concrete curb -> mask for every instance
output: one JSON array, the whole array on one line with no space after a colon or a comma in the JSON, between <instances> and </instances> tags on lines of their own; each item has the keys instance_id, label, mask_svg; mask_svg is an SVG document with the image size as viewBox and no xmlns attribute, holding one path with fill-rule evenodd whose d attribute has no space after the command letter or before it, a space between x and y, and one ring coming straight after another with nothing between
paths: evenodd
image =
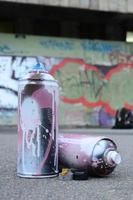
<instances>
[{"instance_id":1,"label":"concrete curb","mask_svg":"<svg viewBox=\"0 0 133 200\"><path fill-rule=\"evenodd\" d=\"M59 128L59 133L73 133L88 134L99 134L104 135L108 134L113 135L133 135L133 129L116 129L100 128ZM0 126L0 134L5 133L3 134L8 133L9 135L9 133L13 134L13 133L17 134L17 126Z\"/></svg>"}]
</instances>

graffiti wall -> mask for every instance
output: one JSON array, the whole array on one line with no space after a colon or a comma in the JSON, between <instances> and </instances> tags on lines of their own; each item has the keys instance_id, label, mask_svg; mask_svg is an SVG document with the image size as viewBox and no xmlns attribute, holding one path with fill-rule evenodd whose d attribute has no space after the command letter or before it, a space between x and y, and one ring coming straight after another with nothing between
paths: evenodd
<instances>
[{"instance_id":1,"label":"graffiti wall","mask_svg":"<svg viewBox=\"0 0 133 200\"><path fill-rule=\"evenodd\" d=\"M58 63L58 59L56 59L45 57L33 57L21 56L23 57L17 56L0 56L0 125L5 124L17 124L17 115L18 95L18 80L27 73L32 70L33 66L39 61L43 62L45 66L45 68L49 71L54 64Z\"/></svg>"},{"instance_id":2,"label":"graffiti wall","mask_svg":"<svg viewBox=\"0 0 133 200\"><path fill-rule=\"evenodd\" d=\"M68 46L73 48L73 41L70 43L65 42L65 47L59 46L60 42L43 42L42 45L48 48L52 46L55 48L62 48L63 54L54 56L54 54L47 56L39 55L33 56L29 55L25 56L15 55L1 55L0 58L0 125L5 125L17 124L17 103L18 83L18 79L22 77L24 74L28 73L37 62L42 62L47 70L59 81L60 89L60 106L59 119L60 125L75 126L82 126L87 125L93 127L111 127L114 123L115 111L123 106L133 110L133 94L132 90L133 84L133 58L131 45L124 43L113 43L98 41L81 40L80 48L83 50L77 56L67 57ZM64 55L66 50L66 58Z\"/></svg>"}]
</instances>

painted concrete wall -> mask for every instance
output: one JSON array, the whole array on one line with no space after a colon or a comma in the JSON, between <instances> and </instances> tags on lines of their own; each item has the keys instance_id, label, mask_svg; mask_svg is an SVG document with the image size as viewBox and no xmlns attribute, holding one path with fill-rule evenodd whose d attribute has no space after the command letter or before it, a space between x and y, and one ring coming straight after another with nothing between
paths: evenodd
<instances>
[{"instance_id":1,"label":"painted concrete wall","mask_svg":"<svg viewBox=\"0 0 133 200\"><path fill-rule=\"evenodd\" d=\"M54 6L71 7L89 9L95 10L110 11L122 12L129 13L133 13L133 4L132 0L4 0L6 1L20 3L28 3L35 4L50 5Z\"/></svg>"},{"instance_id":2,"label":"painted concrete wall","mask_svg":"<svg viewBox=\"0 0 133 200\"><path fill-rule=\"evenodd\" d=\"M109 127L113 126L116 109L120 108L124 106L132 110L133 110L133 94L132 90L133 86L133 45L121 42L107 42L95 40L85 40L67 39L61 40L56 38L36 37L30 36L25 39L13 39L13 35L1 35L0 40L0 124L17 124L17 87L19 78L30 71L33 65L40 61L44 64L47 70L59 81L60 87L60 125L71 125L78 126L76 125L102 126ZM20 51L16 51L17 47Z\"/></svg>"}]
</instances>

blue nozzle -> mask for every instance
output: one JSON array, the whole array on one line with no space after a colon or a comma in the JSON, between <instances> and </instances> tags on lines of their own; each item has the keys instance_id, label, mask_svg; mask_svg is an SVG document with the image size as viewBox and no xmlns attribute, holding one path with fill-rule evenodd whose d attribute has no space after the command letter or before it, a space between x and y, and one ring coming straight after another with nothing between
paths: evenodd
<instances>
[{"instance_id":1,"label":"blue nozzle","mask_svg":"<svg viewBox=\"0 0 133 200\"><path fill-rule=\"evenodd\" d=\"M41 63L37 63L37 64L33 66L33 70L38 71L44 71L45 69L44 65Z\"/></svg>"}]
</instances>

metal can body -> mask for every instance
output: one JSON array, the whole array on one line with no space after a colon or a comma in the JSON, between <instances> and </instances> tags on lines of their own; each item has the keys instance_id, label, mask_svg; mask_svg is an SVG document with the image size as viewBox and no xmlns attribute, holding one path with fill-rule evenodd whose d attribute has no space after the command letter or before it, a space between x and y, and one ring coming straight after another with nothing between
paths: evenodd
<instances>
[{"instance_id":1,"label":"metal can body","mask_svg":"<svg viewBox=\"0 0 133 200\"><path fill-rule=\"evenodd\" d=\"M109 174L115 169L116 165L120 163L121 159L121 158L117 150L116 144L110 139L102 136L96 137L98 136L92 136L80 134L68 134L64 133L66 134L60 134L59 137L59 164L60 168L67 167L72 169L83 170L87 170L89 175L100 176L105 176Z\"/></svg>"},{"instance_id":2,"label":"metal can body","mask_svg":"<svg viewBox=\"0 0 133 200\"><path fill-rule=\"evenodd\" d=\"M57 144L58 122L58 85L56 81L49 74L45 73L32 72L24 79L20 80L18 93L19 97L18 104L18 154L17 171L17 175L23 177L31 177L35 178L57 176L58 172L58 148Z\"/></svg>"}]
</instances>

